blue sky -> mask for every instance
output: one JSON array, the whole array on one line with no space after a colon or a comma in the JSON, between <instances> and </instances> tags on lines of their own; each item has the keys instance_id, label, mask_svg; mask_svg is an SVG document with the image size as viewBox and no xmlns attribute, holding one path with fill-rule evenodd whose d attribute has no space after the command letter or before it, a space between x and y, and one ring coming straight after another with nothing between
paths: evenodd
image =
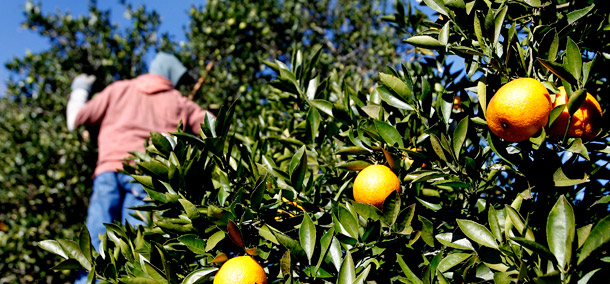
<instances>
[{"instance_id":1,"label":"blue sky","mask_svg":"<svg viewBox=\"0 0 610 284\"><path fill-rule=\"evenodd\" d=\"M1 41L0 48L0 94L4 94L9 73L3 65L14 57L23 57L28 49L33 52L39 52L48 48L47 40L28 30L22 28L21 24L25 18L23 12L26 1L4 0L0 12L0 37ZM206 0L180 0L176 1L162 0L128 0L134 7L144 2L149 9L154 9L161 15L162 21L160 31L170 33L175 41L185 40L184 28L188 22L188 9L194 5L200 6ZM63 12L69 11L74 16L82 15L87 13L88 1L60 0L41 0L43 12L51 12L59 10ZM111 9L112 21L121 24L128 22L123 16L124 10L117 0L103 0L96 3L101 10ZM423 11L429 15L434 12L430 9L423 7ZM463 67L463 63L454 65L454 71Z\"/></svg>"},{"instance_id":2,"label":"blue sky","mask_svg":"<svg viewBox=\"0 0 610 284\"><path fill-rule=\"evenodd\" d=\"M26 1L19 1L7 0L2 2L2 9L0 9L0 38L2 43L0 45L0 94L4 94L9 73L3 65L14 57L23 57L28 49L33 52L38 52L48 48L47 40L28 30L21 27L21 24L25 18L23 13ZM128 2L135 6L144 2L148 8L156 10L162 16L161 32L169 32L176 41L185 40L185 35L183 29L188 23L188 10L193 5L199 5L204 1L184 0L175 1L161 0L128 0ZM52 12L58 10L64 12L69 11L73 16L82 15L87 13L88 1L60 0L41 0L43 12ZM111 15L114 22L123 23L127 23L127 20L123 17L124 7L120 5L118 0L105 0L98 1L97 5L101 10L112 9Z\"/></svg>"}]
</instances>

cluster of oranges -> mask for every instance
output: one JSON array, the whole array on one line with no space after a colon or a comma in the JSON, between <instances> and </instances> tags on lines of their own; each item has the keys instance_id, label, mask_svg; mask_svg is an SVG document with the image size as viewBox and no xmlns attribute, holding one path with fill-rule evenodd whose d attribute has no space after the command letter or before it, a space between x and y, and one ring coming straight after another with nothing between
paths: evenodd
<instances>
[{"instance_id":1,"label":"cluster of oranges","mask_svg":"<svg viewBox=\"0 0 610 284\"><path fill-rule=\"evenodd\" d=\"M557 106L568 104L568 98L563 87L559 88L560 92L556 95L553 103L548 91L542 83L532 78L520 78L511 81L500 88L489 102L486 115L489 128L494 134L510 142L519 142L529 139L547 125L551 110ZM585 100L577 111L571 117L566 106L563 111L548 129L549 137L553 140L557 141L562 139L567 130L567 137L574 138L580 138L584 141L590 141L596 137L601 128L602 118L602 111L598 101L588 92Z\"/></svg>"},{"instance_id":2,"label":"cluster of oranges","mask_svg":"<svg viewBox=\"0 0 610 284\"><path fill-rule=\"evenodd\" d=\"M535 135L547 125L551 110L557 106L566 105L568 101L565 89L560 87L553 103L549 93L545 86L537 80L530 78L520 78L511 81L501 87L491 99L487 108L486 116L489 128L494 134L510 142L520 142L526 140ZM563 111L548 129L549 137L557 142L565 136L573 138L580 138L584 141L589 141L596 137L601 128L602 118L602 113L600 105L592 95L587 92L585 100L577 111L571 117L566 106ZM400 180L391 169L383 165L371 165L360 172L354 181L353 188L353 196L355 201L369 204L381 209L386 198L394 191L401 192ZM265 270L251 256L239 256L231 259L221 266L214 280L214 284L243 283L250 283L267 284Z\"/></svg>"},{"instance_id":3,"label":"cluster of oranges","mask_svg":"<svg viewBox=\"0 0 610 284\"><path fill-rule=\"evenodd\" d=\"M529 78L520 78L511 81L500 88L492 98L486 110L486 115L489 128L494 134L510 142L521 142L534 136L543 128L547 126L551 110L558 106L567 104L568 100L565 89L561 86L553 101L548 91L544 85L535 79ZM578 110L570 117L567 106L547 130L550 138L555 141L559 141L566 135L571 138L580 138L584 141L590 141L596 137L602 127L602 111L598 102L591 94L587 93L586 98ZM361 171L354 180L353 195L355 201L369 204L381 209L386 198L394 191L401 192L400 181L390 168L382 165L372 165Z\"/></svg>"}]
</instances>

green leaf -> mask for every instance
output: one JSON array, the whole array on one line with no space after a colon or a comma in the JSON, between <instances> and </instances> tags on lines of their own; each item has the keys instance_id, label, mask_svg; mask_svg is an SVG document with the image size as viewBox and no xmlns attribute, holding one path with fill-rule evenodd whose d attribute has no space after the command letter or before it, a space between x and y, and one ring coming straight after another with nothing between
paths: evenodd
<instances>
[{"instance_id":1,"label":"green leaf","mask_svg":"<svg viewBox=\"0 0 610 284\"><path fill-rule=\"evenodd\" d=\"M431 145L434 151L440 159L446 162L448 162L448 161L444 153L443 148L439 139L435 134L431 134L430 137L430 139Z\"/></svg>"},{"instance_id":2,"label":"green leaf","mask_svg":"<svg viewBox=\"0 0 610 284\"><path fill-rule=\"evenodd\" d=\"M488 221L491 231L495 237L497 241L501 243L503 240L503 238L500 225L497 216L498 212L495 210L493 206L490 206L488 212Z\"/></svg>"},{"instance_id":3,"label":"green leaf","mask_svg":"<svg viewBox=\"0 0 610 284\"><path fill-rule=\"evenodd\" d=\"M548 69L554 74L561 79L567 82L572 85L578 85L578 82L574 76L560 64L547 60L539 58L536 59L544 66L544 67Z\"/></svg>"},{"instance_id":4,"label":"green leaf","mask_svg":"<svg viewBox=\"0 0 610 284\"><path fill-rule=\"evenodd\" d=\"M578 248L581 248L585 241L588 237L590 233L593 226L593 224L590 224L586 225L577 229L577 234L578 244Z\"/></svg>"},{"instance_id":5,"label":"green leaf","mask_svg":"<svg viewBox=\"0 0 610 284\"><path fill-rule=\"evenodd\" d=\"M572 245L575 235L575 217L572 207L563 194L557 201L549 214L546 226L547 243L548 243L550 251L554 254L560 267L567 270L567 266L571 259L572 249Z\"/></svg>"},{"instance_id":6,"label":"green leaf","mask_svg":"<svg viewBox=\"0 0 610 284\"><path fill-rule=\"evenodd\" d=\"M381 86L377 88L379 95L383 101L387 103L391 106L401 109L412 111L415 109L409 104L397 97L392 95L385 87ZM386 76L390 76L392 75L388 75Z\"/></svg>"},{"instance_id":7,"label":"green leaf","mask_svg":"<svg viewBox=\"0 0 610 284\"><path fill-rule=\"evenodd\" d=\"M167 157L169 154L173 149L171 144L165 136L159 133L153 132L151 132L151 141L157 150Z\"/></svg>"},{"instance_id":8,"label":"green leaf","mask_svg":"<svg viewBox=\"0 0 610 284\"><path fill-rule=\"evenodd\" d=\"M346 254L340 269L337 281L337 284L353 284L356 278L354 263L352 257L352 256L349 250L348 251L347 249Z\"/></svg>"},{"instance_id":9,"label":"green leaf","mask_svg":"<svg viewBox=\"0 0 610 284\"><path fill-rule=\"evenodd\" d=\"M432 247L435 247L433 230L434 230L433 224L430 220L420 215L418 217L419 220L422 224L422 238L426 244Z\"/></svg>"},{"instance_id":10,"label":"green leaf","mask_svg":"<svg viewBox=\"0 0 610 284\"><path fill-rule=\"evenodd\" d=\"M334 117L333 112L333 104L330 102L326 100L319 99L315 99L313 100L309 100L308 103L312 106L325 113L331 117Z\"/></svg>"},{"instance_id":11,"label":"green leaf","mask_svg":"<svg viewBox=\"0 0 610 284\"><path fill-rule=\"evenodd\" d=\"M55 254L65 259L69 259L69 255L65 252L57 240L44 240L39 242L38 241L38 246L45 250Z\"/></svg>"},{"instance_id":12,"label":"green leaf","mask_svg":"<svg viewBox=\"0 0 610 284\"><path fill-rule=\"evenodd\" d=\"M273 233L273 229L267 225L265 224L261 226L259 230L259 235L265 239L277 245L277 244L281 244L279 242ZM208 242L209 244L209 239Z\"/></svg>"},{"instance_id":13,"label":"green leaf","mask_svg":"<svg viewBox=\"0 0 610 284\"><path fill-rule=\"evenodd\" d=\"M385 225L390 227L393 226L397 219L400 212L401 202L400 194L396 191L393 191L386 199L383 204L382 217L381 219Z\"/></svg>"},{"instance_id":14,"label":"green leaf","mask_svg":"<svg viewBox=\"0 0 610 284\"><path fill-rule=\"evenodd\" d=\"M193 252L197 254L204 254L207 252L206 247L206 242L202 239L200 239L197 235L193 234L186 234L188 235L183 235L179 237L178 238L179 241L185 245Z\"/></svg>"},{"instance_id":15,"label":"green leaf","mask_svg":"<svg viewBox=\"0 0 610 284\"><path fill-rule=\"evenodd\" d=\"M602 245L606 243L610 240L610 234L607 232L610 232L610 216L606 216L596 224L589 234L589 235L583 245L578 258L577 265L580 265L592 252L596 250Z\"/></svg>"},{"instance_id":16,"label":"green leaf","mask_svg":"<svg viewBox=\"0 0 610 284\"><path fill-rule=\"evenodd\" d=\"M79 247L84 256L87 260L89 263L93 263L92 258L92 250L90 233L85 225L84 224L81 228L79 235Z\"/></svg>"},{"instance_id":17,"label":"green leaf","mask_svg":"<svg viewBox=\"0 0 610 284\"><path fill-rule=\"evenodd\" d=\"M597 57L596 55L592 60L583 64L583 74L582 79L581 81L583 86L586 86L589 81L589 76L592 70L593 65L594 65L597 60L596 61Z\"/></svg>"},{"instance_id":18,"label":"green leaf","mask_svg":"<svg viewBox=\"0 0 610 284\"><path fill-rule=\"evenodd\" d=\"M56 271L67 270L73 270L82 269L82 267L78 261L74 259L67 259L52 267L51 269Z\"/></svg>"},{"instance_id":19,"label":"green leaf","mask_svg":"<svg viewBox=\"0 0 610 284\"><path fill-rule=\"evenodd\" d=\"M444 234L439 234L435 236L436 240L440 242L442 244L446 246L458 249L466 250L470 250L474 251L474 248L469 240L465 238L457 239L453 233L442 233Z\"/></svg>"},{"instance_id":20,"label":"green leaf","mask_svg":"<svg viewBox=\"0 0 610 284\"><path fill-rule=\"evenodd\" d=\"M258 211L259 210L265 194L266 190L266 187L267 175L265 172L265 174L259 177L252 191L251 198L251 208L256 211Z\"/></svg>"},{"instance_id":21,"label":"green leaf","mask_svg":"<svg viewBox=\"0 0 610 284\"><path fill-rule=\"evenodd\" d=\"M553 108L549 116L548 127L552 126L552 125L563 112L566 106L565 104L561 104L563 105L559 105Z\"/></svg>"},{"instance_id":22,"label":"green leaf","mask_svg":"<svg viewBox=\"0 0 610 284\"><path fill-rule=\"evenodd\" d=\"M342 263L342 248L341 244L337 238L333 236L330 245L328 253L332 262L335 266L336 270L339 271Z\"/></svg>"},{"instance_id":23,"label":"green leaf","mask_svg":"<svg viewBox=\"0 0 610 284\"><path fill-rule=\"evenodd\" d=\"M559 167L555 172L553 175L553 179L555 186L561 187L564 186L571 186L587 182L589 181L589 179L585 172L583 175L585 176L573 178L566 176L566 175L561 167Z\"/></svg>"},{"instance_id":24,"label":"green leaf","mask_svg":"<svg viewBox=\"0 0 610 284\"><path fill-rule=\"evenodd\" d=\"M375 126L379 134L383 139L385 142L392 146L397 146L401 148L404 148L404 143L402 137L396 128L383 121L375 120Z\"/></svg>"},{"instance_id":25,"label":"green leaf","mask_svg":"<svg viewBox=\"0 0 610 284\"><path fill-rule=\"evenodd\" d=\"M182 284L201 284L203 283L218 270L218 268L212 267L206 267L193 271L186 276L182 282Z\"/></svg>"},{"instance_id":26,"label":"green leaf","mask_svg":"<svg viewBox=\"0 0 610 284\"><path fill-rule=\"evenodd\" d=\"M473 255L469 253L452 253L443 258L438 265L437 268L440 272L445 272L452 268L453 267L463 262L467 259Z\"/></svg>"},{"instance_id":27,"label":"green leaf","mask_svg":"<svg viewBox=\"0 0 610 284\"><path fill-rule=\"evenodd\" d=\"M316 228L314 224L306 212L303 216L303 220L300 227L299 232L299 240L301 246L305 252L309 262L309 265L311 265L311 259L313 255L316 245Z\"/></svg>"},{"instance_id":28,"label":"green leaf","mask_svg":"<svg viewBox=\"0 0 610 284\"><path fill-rule=\"evenodd\" d=\"M349 210L342 206L336 206L336 216L335 229L339 232L354 239L358 239L358 228L359 226L357 221ZM335 217L335 214L332 215Z\"/></svg>"},{"instance_id":29,"label":"green leaf","mask_svg":"<svg viewBox=\"0 0 610 284\"><path fill-rule=\"evenodd\" d=\"M555 60L558 52L559 44L559 38L557 32L555 28L553 28L545 34L540 44L539 53L541 54L548 53L546 59L552 62Z\"/></svg>"},{"instance_id":30,"label":"green leaf","mask_svg":"<svg viewBox=\"0 0 610 284\"><path fill-rule=\"evenodd\" d=\"M450 21L447 21L441 30L439 34L439 39L438 39L441 44L446 46L448 43L449 37Z\"/></svg>"},{"instance_id":31,"label":"green leaf","mask_svg":"<svg viewBox=\"0 0 610 284\"><path fill-rule=\"evenodd\" d=\"M186 199L182 198L181 197L178 201L180 202L183 207L188 218L191 219L191 220L196 218L199 217L199 212L196 206Z\"/></svg>"},{"instance_id":32,"label":"green leaf","mask_svg":"<svg viewBox=\"0 0 610 284\"><path fill-rule=\"evenodd\" d=\"M574 92L570 95L569 100L567 106L569 114L572 115L580 108L586 99L587 94L585 90L583 89L578 89L578 90Z\"/></svg>"},{"instance_id":33,"label":"green leaf","mask_svg":"<svg viewBox=\"0 0 610 284\"><path fill-rule=\"evenodd\" d=\"M315 268L314 272L317 272L319 270L322 263L329 253L329 249L334 235L334 229L332 226L329 230L324 233L320 239L320 243L321 247L319 258ZM336 266L337 270L339 270L339 266Z\"/></svg>"},{"instance_id":34,"label":"green leaf","mask_svg":"<svg viewBox=\"0 0 610 284\"><path fill-rule=\"evenodd\" d=\"M306 253L297 241L282 233L278 231L273 230L271 231L279 243L287 249L294 255L298 257L306 257Z\"/></svg>"},{"instance_id":35,"label":"green leaf","mask_svg":"<svg viewBox=\"0 0 610 284\"><path fill-rule=\"evenodd\" d=\"M292 271L291 258L290 250L287 250L283 255L280 261L280 268L281 274L285 279L288 275L288 277L291 278Z\"/></svg>"},{"instance_id":36,"label":"green leaf","mask_svg":"<svg viewBox=\"0 0 610 284\"><path fill-rule=\"evenodd\" d=\"M578 280L577 284L587 284L592 276L602 268L598 268L591 271Z\"/></svg>"},{"instance_id":37,"label":"green leaf","mask_svg":"<svg viewBox=\"0 0 610 284\"><path fill-rule=\"evenodd\" d=\"M421 35L419 36L412 36L407 39L403 40L403 42L410 44L416 47L432 49L441 49L445 48L445 45L444 45L438 40L430 36L425 35Z\"/></svg>"},{"instance_id":38,"label":"green leaf","mask_svg":"<svg viewBox=\"0 0 610 284\"><path fill-rule=\"evenodd\" d=\"M534 241L535 237L531 230L532 229L526 228L526 224L524 221L522 217L517 210L510 206L505 206L506 211L511 223L520 234L524 234L525 238L529 240ZM505 231L507 234L510 229Z\"/></svg>"},{"instance_id":39,"label":"green leaf","mask_svg":"<svg viewBox=\"0 0 610 284\"><path fill-rule=\"evenodd\" d=\"M169 283L166 279L164 272L160 269L156 267L147 259L140 255L140 264L146 274L156 281L157 283L164 284Z\"/></svg>"},{"instance_id":40,"label":"green leaf","mask_svg":"<svg viewBox=\"0 0 610 284\"><path fill-rule=\"evenodd\" d=\"M494 31L493 46L496 46L500 38L500 34L504 25L504 19L506 15L508 7L509 6L504 6L501 10L497 11L494 22Z\"/></svg>"},{"instance_id":41,"label":"green leaf","mask_svg":"<svg viewBox=\"0 0 610 284\"><path fill-rule=\"evenodd\" d=\"M395 92L404 99L408 100L412 97L413 93L408 84L399 78L393 75L384 73L379 73L379 77L382 84L386 86ZM380 90L380 96L381 94L383 90Z\"/></svg>"},{"instance_id":42,"label":"green leaf","mask_svg":"<svg viewBox=\"0 0 610 284\"><path fill-rule=\"evenodd\" d=\"M87 270L91 270L92 269L92 265L83 254L80 249L79 245L75 242L70 240L58 240L58 242L63 250L67 255L69 258L77 260L80 264L83 267Z\"/></svg>"},{"instance_id":43,"label":"green leaf","mask_svg":"<svg viewBox=\"0 0 610 284\"><path fill-rule=\"evenodd\" d=\"M428 7L441 14L448 17L449 13L448 10L445 5L443 0L424 0L425 3Z\"/></svg>"},{"instance_id":44,"label":"green leaf","mask_svg":"<svg viewBox=\"0 0 610 284\"><path fill-rule=\"evenodd\" d=\"M568 24L569 25L571 25L578 20L583 17L591 11L595 6L595 4L593 4L581 9L572 11L567 14Z\"/></svg>"},{"instance_id":45,"label":"green leaf","mask_svg":"<svg viewBox=\"0 0 610 284\"><path fill-rule=\"evenodd\" d=\"M452 142L453 146L453 149L457 160L459 160L459 156L463 145L466 139L466 136L468 131L468 127L469 117L467 116L460 121L454 131L453 136Z\"/></svg>"},{"instance_id":46,"label":"green leaf","mask_svg":"<svg viewBox=\"0 0 610 284\"><path fill-rule=\"evenodd\" d=\"M370 264L366 266L366 267L358 276L353 283L354 284L365 284L365 281L371 269L372 264Z\"/></svg>"},{"instance_id":47,"label":"green leaf","mask_svg":"<svg viewBox=\"0 0 610 284\"><path fill-rule=\"evenodd\" d=\"M411 223L413 218L415 215L415 204L411 204L411 205L401 211L397 220L397 223L398 231L402 233L406 233L411 227Z\"/></svg>"},{"instance_id":48,"label":"green leaf","mask_svg":"<svg viewBox=\"0 0 610 284\"><path fill-rule=\"evenodd\" d=\"M310 108L310 109L307 115L307 125L306 123L307 132L310 138L311 138L311 142L315 142L315 139L319 131L319 127L321 122L321 117L319 113L316 108Z\"/></svg>"},{"instance_id":49,"label":"green leaf","mask_svg":"<svg viewBox=\"0 0 610 284\"><path fill-rule=\"evenodd\" d=\"M402 270L406 277L409 282L407 283L419 284L423 284L422 280L421 280L413 273L405 262L400 254L396 254L397 260Z\"/></svg>"},{"instance_id":50,"label":"green leaf","mask_svg":"<svg viewBox=\"0 0 610 284\"><path fill-rule=\"evenodd\" d=\"M204 252L208 252L213 249L219 242L223 240L226 236L225 232L221 231L218 231L208 238L207 243L206 243ZM262 227L261 230L263 230Z\"/></svg>"},{"instance_id":51,"label":"green leaf","mask_svg":"<svg viewBox=\"0 0 610 284\"><path fill-rule=\"evenodd\" d=\"M358 171L362 170L367 167L371 165L371 163L367 161L359 160L354 160L352 161L348 161L337 165L337 167L347 169L351 171Z\"/></svg>"},{"instance_id":52,"label":"green leaf","mask_svg":"<svg viewBox=\"0 0 610 284\"><path fill-rule=\"evenodd\" d=\"M525 248L530 250L536 253L547 260L551 261L551 262L556 264L557 262L556 256L544 246L534 241L519 237L513 237L511 239L521 245Z\"/></svg>"},{"instance_id":53,"label":"green leaf","mask_svg":"<svg viewBox=\"0 0 610 284\"><path fill-rule=\"evenodd\" d=\"M473 221L462 219L457 219L458 225L462 231L467 237L481 245L498 250L498 246L496 242L494 237L488 229L481 225Z\"/></svg>"},{"instance_id":54,"label":"green leaf","mask_svg":"<svg viewBox=\"0 0 610 284\"><path fill-rule=\"evenodd\" d=\"M350 155L365 154L369 154L371 151L368 150L359 146L346 146L348 147L344 147L336 151L335 154L345 154Z\"/></svg>"},{"instance_id":55,"label":"green leaf","mask_svg":"<svg viewBox=\"0 0 610 284\"><path fill-rule=\"evenodd\" d=\"M303 185L303 181L307 170L307 156L305 146L302 146L294 155L291 160L289 169L290 179L292 185L296 191L300 191Z\"/></svg>"},{"instance_id":56,"label":"green leaf","mask_svg":"<svg viewBox=\"0 0 610 284\"><path fill-rule=\"evenodd\" d=\"M440 204L429 202L424 200L417 197L416 196L416 200L420 202L423 205L429 209L435 211L435 212L441 209L442 208Z\"/></svg>"},{"instance_id":57,"label":"green leaf","mask_svg":"<svg viewBox=\"0 0 610 284\"><path fill-rule=\"evenodd\" d=\"M582 70L582 56L577 44L568 36L566 47L566 58L567 64L566 68L575 78L578 81L580 78Z\"/></svg>"}]
</instances>

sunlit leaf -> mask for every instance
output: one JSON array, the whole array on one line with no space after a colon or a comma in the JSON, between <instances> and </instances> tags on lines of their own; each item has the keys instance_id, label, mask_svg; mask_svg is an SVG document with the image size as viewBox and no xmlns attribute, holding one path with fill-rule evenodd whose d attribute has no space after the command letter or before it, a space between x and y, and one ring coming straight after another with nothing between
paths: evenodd
<instances>
[{"instance_id":1,"label":"sunlit leaf","mask_svg":"<svg viewBox=\"0 0 610 284\"><path fill-rule=\"evenodd\" d=\"M307 256L310 266L311 264L311 259L313 255L316 245L316 230L315 226L306 212L303 216L303 220L300 227L299 232L299 239L301 246L305 252Z\"/></svg>"},{"instance_id":2,"label":"sunlit leaf","mask_svg":"<svg viewBox=\"0 0 610 284\"><path fill-rule=\"evenodd\" d=\"M587 7L569 12L567 15L568 23L568 25L572 25L575 21L577 21L583 17L591 11L595 6L595 4L591 4L587 6Z\"/></svg>"},{"instance_id":3,"label":"sunlit leaf","mask_svg":"<svg viewBox=\"0 0 610 284\"><path fill-rule=\"evenodd\" d=\"M473 221L462 219L457 219L457 223L462 231L467 237L481 245L491 248L497 249L498 247L494 237L488 229L481 225Z\"/></svg>"},{"instance_id":4,"label":"sunlit leaf","mask_svg":"<svg viewBox=\"0 0 610 284\"><path fill-rule=\"evenodd\" d=\"M404 148L404 143L402 137L399 132L395 128L388 124L384 122L377 120L375 120L375 125L377 130L379 134L384 140L384 141L392 146L397 146L401 148Z\"/></svg>"},{"instance_id":5,"label":"sunlit leaf","mask_svg":"<svg viewBox=\"0 0 610 284\"><path fill-rule=\"evenodd\" d=\"M218 268L212 267L205 267L207 268L202 268L194 271L188 274L184 279L182 283L183 284L200 284L205 282L212 274L218 270Z\"/></svg>"},{"instance_id":6,"label":"sunlit leaf","mask_svg":"<svg viewBox=\"0 0 610 284\"><path fill-rule=\"evenodd\" d=\"M443 258L438 265L437 269L441 272L445 272L452 268L453 267L463 262L467 259L473 255L469 253L452 253Z\"/></svg>"},{"instance_id":7,"label":"sunlit leaf","mask_svg":"<svg viewBox=\"0 0 610 284\"><path fill-rule=\"evenodd\" d=\"M350 251L348 251L350 250L346 251L345 257L341 266L337 280L337 284L353 284L356 278L356 274L353 260Z\"/></svg>"},{"instance_id":8,"label":"sunlit leaf","mask_svg":"<svg viewBox=\"0 0 610 284\"><path fill-rule=\"evenodd\" d=\"M417 47L433 49L441 49L445 47L440 41L430 36L424 35L420 35L422 36L412 36L403 41L405 42L412 45Z\"/></svg>"},{"instance_id":9,"label":"sunlit leaf","mask_svg":"<svg viewBox=\"0 0 610 284\"><path fill-rule=\"evenodd\" d=\"M580 265L591 253L610 240L610 234L607 233L610 231L610 216L606 216L595 225L589 234L582 247L578 259L577 264Z\"/></svg>"}]
</instances>

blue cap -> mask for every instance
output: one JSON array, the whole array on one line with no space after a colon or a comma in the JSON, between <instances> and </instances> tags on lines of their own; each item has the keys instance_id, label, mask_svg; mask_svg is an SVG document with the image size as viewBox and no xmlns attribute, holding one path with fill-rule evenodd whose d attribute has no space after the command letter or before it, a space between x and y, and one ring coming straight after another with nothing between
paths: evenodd
<instances>
[{"instance_id":1,"label":"blue cap","mask_svg":"<svg viewBox=\"0 0 610 284\"><path fill-rule=\"evenodd\" d=\"M177 86L180 79L187 71L186 67L173 55L163 52L158 52L155 57L151 63L149 69L149 73L154 74L160 75L166 78L172 82L173 86Z\"/></svg>"}]
</instances>

